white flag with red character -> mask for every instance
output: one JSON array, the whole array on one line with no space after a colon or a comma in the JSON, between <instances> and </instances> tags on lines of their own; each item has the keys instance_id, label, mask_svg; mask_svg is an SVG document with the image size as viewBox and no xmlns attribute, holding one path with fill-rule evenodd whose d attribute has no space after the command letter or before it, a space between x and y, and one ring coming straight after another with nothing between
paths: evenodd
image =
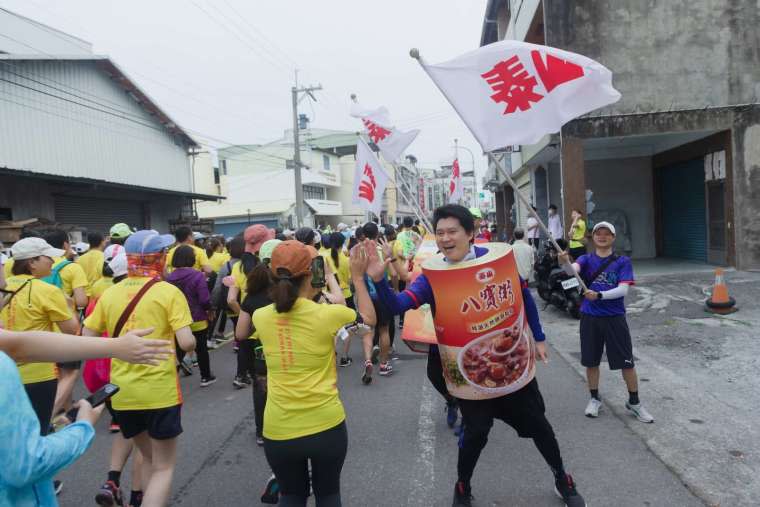
<instances>
[{"instance_id":1,"label":"white flag with red character","mask_svg":"<svg viewBox=\"0 0 760 507\"><path fill-rule=\"evenodd\" d=\"M449 187L449 203L459 203L463 196L463 186L461 173L458 159L455 159L452 166L452 172Z\"/></svg>"},{"instance_id":2,"label":"white flag with red character","mask_svg":"<svg viewBox=\"0 0 760 507\"><path fill-rule=\"evenodd\" d=\"M356 103L352 103L350 114L355 117L360 118L366 129L369 137L375 145L377 145L386 160L390 162L395 162L400 158L404 151L414 140L420 131L418 130L411 130L407 132L402 131L392 126L387 108L381 107L374 110L368 110L363 108Z\"/></svg>"},{"instance_id":3,"label":"white flag with red character","mask_svg":"<svg viewBox=\"0 0 760 507\"><path fill-rule=\"evenodd\" d=\"M353 203L359 205L364 209L373 213L379 217L382 207L382 200L389 178L376 156L369 147L364 140L360 138L357 144L356 164L354 178L354 185L352 199Z\"/></svg>"},{"instance_id":4,"label":"white flag with red character","mask_svg":"<svg viewBox=\"0 0 760 507\"><path fill-rule=\"evenodd\" d=\"M604 66L584 56L559 49L512 40L505 40L484 46L444 63L433 65L424 64L425 69L457 111L486 152L511 145L534 144L547 134L558 132L565 123L595 109L617 102L622 95L612 86L612 72Z\"/></svg>"}]
</instances>

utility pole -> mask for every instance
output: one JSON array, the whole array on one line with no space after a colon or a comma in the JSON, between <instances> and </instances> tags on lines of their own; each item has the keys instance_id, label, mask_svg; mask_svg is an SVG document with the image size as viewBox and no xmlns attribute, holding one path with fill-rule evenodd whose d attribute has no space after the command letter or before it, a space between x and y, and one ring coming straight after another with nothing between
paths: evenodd
<instances>
[{"instance_id":1,"label":"utility pole","mask_svg":"<svg viewBox=\"0 0 760 507\"><path fill-rule=\"evenodd\" d=\"M310 96L316 103L316 99L312 92L322 89L322 85L306 87L298 87L297 85L292 87L293 132L294 138L294 158L296 209L296 223L297 227L302 227L304 218L304 208L303 189L301 175L301 157L300 150L298 109L299 95L304 93Z\"/></svg>"}]
</instances>

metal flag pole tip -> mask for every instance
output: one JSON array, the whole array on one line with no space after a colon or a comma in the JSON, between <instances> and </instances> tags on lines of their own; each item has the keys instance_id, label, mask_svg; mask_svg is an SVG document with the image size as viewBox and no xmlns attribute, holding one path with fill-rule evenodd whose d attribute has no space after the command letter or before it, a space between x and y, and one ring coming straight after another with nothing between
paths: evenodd
<instances>
[{"instance_id":1,"label":"metal flag pole tip","mask_svg":"<svg viewBox=\"0 0 760 507\"><path fill-rule=\"evenodd\" d=\"M409 55L413 58L419 60L420 58L420 53L418 48L413 48L409 51Z\"/></svg>"}]
</instances>

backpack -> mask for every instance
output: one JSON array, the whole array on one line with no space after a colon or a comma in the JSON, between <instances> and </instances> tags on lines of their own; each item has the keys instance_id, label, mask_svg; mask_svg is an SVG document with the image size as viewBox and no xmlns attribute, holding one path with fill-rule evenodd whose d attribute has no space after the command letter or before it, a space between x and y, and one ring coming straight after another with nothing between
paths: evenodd
<instances>
[{"instance_id":1,"label":"backpack","mask_svg":"<svg viewBox=\"0 0 760 507\"><path fill-rule=\"evenodd\" d=\"M72 261L65 259L56 266L51 269L51 274L41 279L43 281L59 288L63 288L63 281L60 274L60 271L67 266L72 263Z\"/></svg>"}]
</instances>

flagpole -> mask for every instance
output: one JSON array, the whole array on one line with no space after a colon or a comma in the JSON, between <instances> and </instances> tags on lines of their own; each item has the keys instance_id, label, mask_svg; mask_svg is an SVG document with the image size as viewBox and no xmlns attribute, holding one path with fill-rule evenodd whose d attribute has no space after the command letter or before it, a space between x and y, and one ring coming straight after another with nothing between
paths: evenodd
<instances>
[{"instance_id":1,"label":"flagpole","mask_svg":"<svg viewBox=\"0 0 760 507\"><path fill-rule=\"evenodd\" d=\"M462 188L461 189L462 195L458 200L458 204L462 205L462 201L464 197L464 194L463 179L461 175L461 167L460 165L459 172L460 177L459 175L460 181L457 183L461 183ZM457 164L459 164L458 159L458 140L456 137L454 140L455 146L454 144L455 150L455 160ZM478 232L480 231L476 231L476 235Z\"/></svg>"},{"instance_id":2,"label":"flagpole","mask_svg":"<svg viewBox=\"0 0 760 507\"><path fill-rule=\"evenodd\" d=\"M536 219L540 228L547 236L557 252L563 252L539 215L533 209L533 205L519 189L516 184L495 156L491 150L485 153L495 165L512 189L517 197L526 207L530 215ZM457 107L448 97L444 91L430 74L424 61L417 48L410 49L410 56L418 61L420 65L453 108L460 117L470 131L474 134L474 130L467 120L465 116L461 114ZM584 292L589 290L585 283L576 271L575 276Z\"/></svg>"}]
</instances>

